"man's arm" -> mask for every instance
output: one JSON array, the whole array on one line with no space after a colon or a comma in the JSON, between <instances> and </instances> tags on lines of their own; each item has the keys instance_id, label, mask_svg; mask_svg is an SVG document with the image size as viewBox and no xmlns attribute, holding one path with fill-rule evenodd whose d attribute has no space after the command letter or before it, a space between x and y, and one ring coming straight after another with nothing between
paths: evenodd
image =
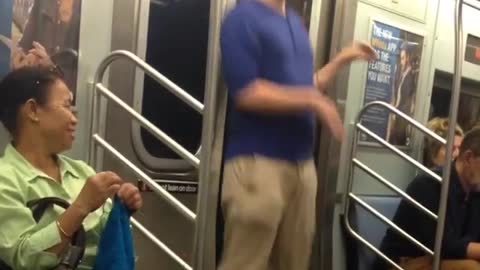
<instances>
[{"instance_id":1,"label":"man's arm","mask_svg":"<svg viewBox=\"0 0 480 270\"><path fill-rule=\"evenodd\" d=\"M221 40L222 62L225 79L229 88L229 95L234 104L239 110L258 113L275 114L289 114L308 111L314 111L317 115L330 129L333 135L338 139L343 138L343 125L334 104L328 98L323 96L311 86L299 87L293 88L289 86L281 85L261 79L259 72L261 64L262 47L254 22L245 17L237 16L229 16L225 19L222 31Z\"/></svg>"},{"instance_id":2,"label":"man's arm","mask_svg":"<svg viewBox=\"0 0 480 270\"><path fill-rule=\"evenodd\" d=\"M239 92L234 99L234 103L237 108L241 110L259 113L276 114L286 114L305 111L314 110L320 96L320 94L312 88L304 87L306 88L290 89L294 87L287 87L265 80L257 79Z\"/></svg>"},{"instance_id":3,"label":"man's arm","mask_svg":"<svg viewBox=\"0 0 480 270\"><path fill-rule=\"evenodd\" d=\"M287 86L283 86L267 81L258 79L237 93L234 99L234 105L241 110L259 113L270 114L285 114L306 111L313 111L319 119L327 126L332 134L337 140L341 141L344 135L343 124L334 103L328 98L311 88L297 89L294 90Z\"/></svg>"},{"instance_id":4,"label":"man's arm","mask_svg":"<svg viewBox=\"0 0 480 270\"><path fill-rule=\"evenodd\" d=\"M342 67L356 60L360 59L370 61L368 60L373 60L376 58L376 54L374 50L368 45L363 43L355 42L353 45L344 49L338 54L334 58L333 60L328 63L314 74L314 79L315 87L323 92L327 89L328 84L335 76Z\"/></svg>"}]
</instances>

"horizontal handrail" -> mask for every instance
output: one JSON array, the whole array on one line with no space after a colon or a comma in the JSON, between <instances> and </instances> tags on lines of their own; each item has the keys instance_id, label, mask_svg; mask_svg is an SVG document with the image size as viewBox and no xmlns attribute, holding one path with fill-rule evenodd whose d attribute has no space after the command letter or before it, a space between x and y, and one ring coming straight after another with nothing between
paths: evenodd
<instances>
[{"instance_id":1,"label":"horizontal handrail","mask_svg":"<svg viewBox=\"0 0 480 270\"><path fill-rule=\"evenodd\" d=\"M155 193L159 195L188 218L194 222L196 218L196 214L191 211L190 209L180 202L180 201L159 185L155 183L155 181L120 153L112 146L97 134L94 134L93 137L94 141L100 146L102 147L126 166L135 172L138 176L142 178L145 182Z\"/></svg>"},{"instance_id":2,"label":"horizontal handrail","mask_svg":"<svg viewBox=\"0 0 480 270\"><path fill-rule=\"evenodd\" d=\"M158 139L168 146L172 150L183 158L196 168L198 168L200 161L198 157L191 153L181 145L169 136L140 114L119 98L103 85L99 83L95 86L101 94L107 98L115 103L123 109L133 118L140 123L141 126L145 128L150 132Z\"/></svg>"},{"instance_id":3,"label":"horizontal handrail","mask_svg":"<svg viewBox=\"0 0 480 270\"><path fill-rule=\"evenodd\" d=\"M346 224L348 230L351 235L361 242L366 246L372 251L383 259L388 262L398 270L404 270L403 268L399 266L399 265L389 258L382 252L374 246L367 240L364 238L350 227L349 224Z\"/></svg>"},{"instance_id":4,"label":"horizontal handrail","mask_svg":"<svg viewBox=\"0 0 480 270\"><path fill-rule=\"evenodd\" d=\"M125 50L117 50L110 53L100 64L97 70L96 78L95 83L101 83L104 74L109 65L113 62L117 60L123 59L127 59L134 63L137 67L141 69L152 78L157 82L163 86L169 91L194 109L198 112L202 114L204 109L204 105L199 101L184 90L148 64L142 59L133 53Z\"/></svg>"},{"instance_id":5,"label":"horizontal handrail","mask_svg":"<svg viewBox=\"0 0 480 270\"><path fill-rule=\"evenodd\" d=\"M390 182L371 169L366 165L354 157L353 162L353 163L364 171L371 176L376 179L389 188L401 196L405 199L412 205L421 211L422 211L427 214L432 218L437 221L438 216L427 208L423 206L423 205L419 203L406 193Z\"/></svg>"},{"instance_id":6,"label":"horizontal handrail","mask_svg":"<svg viewBox=\"0 0 480 270\"><path fill-rule=\"evenodd\" d=\"M169 256L179 264L186 270L192 270L192 267L189 265L181 258L173 252L170 248L157 238L147 229L139 222L133 218L131 218L131 222L141 233L155 244Z\"/></svg>"},{"instance_id":7,"label":"horizontal handrail","mask_svg":"<svg viewBox=\"0 0 480 270\"><path fill-rule=\"evenodd\" d=\"M355 157L358 145L359 132L362 132L369 136L382 145L387 148L400 157L432 177L437 181L442 182L442 177L437 174L391 144L367 128L361 123L363 115L367 110L373 107L382 107L406 121L423 133L433 138L443 145L446 145L446 140L424 126L414 119L388 103L381 101L374 101L366 105L361 109L356 118L353 130L354 134L351 151L351 158L349 174L345 195L345 211L344 220L348 232L364 244L370 249L397 269L402 269L399 265L394 262L369 242L352 229L349 218L350 204L349 200L352 199L394 229L404 237L414 244L421 248L429 254L434 255L433 251L429 249L419 242L414 238L406 233L395 224L366 203L351 192L353 185L353 172L355 167L358 167L377 180L399 194L411 204L436 220L440 219L439 217L402 191L389 181L381 176L377 173L361 162Z\"/></svg>"},{"instance_id":8,"label":"horizontal handrail","mask_svg":"<svg viewBox=\"0 0 480 270\"><path fill-rule=\"evenodd\" d=\"M399 116L418 129L422 132L428 135L438 141L445 146L446 140L437 134L421 124L417 121L392 105L383 101L373 101L364 106L360 111L357 117L356 123L361 123L361 118L366 111L372 107L381 107L385 108L390 111L390 112Z\"/></svg>"},{"instance_id":9,"label":"horizontal handrail","mask_svg":"<svg viewBox=\"0 0 480 270\"><path fill-rule=\"evenodd\" d=\"M397 232L401 234L401 235L409 240L427 253L431 255L433 255L433 251L428 248L424 245L395 224L364 201L352 193L348 195L365 209L387 224Z\"/></svg>"},{"instance_id":10,"label":"horizontal handrail","mask_svg":"<svg viewBox=\"0 0 480 270\"><path fill-rule=\"evenodd\" d=\"M102 111L103 105L99 100L101 95L108 101L112 101L128 113L132 120L136 120L139 124L181 157L198 169L200 165L200 161L195 154L191 153L186 149L149 121L118 97L102 84L105 73L110 64L115 61L121 59L127 59L135 64L136 68L139 68L174 95L179 98L196 111L203 115L204 108L203 104L149 65L139 57L129 51L119 50L111 53L101 62L95 74L93 85L93 91L94 91L92 103L93 109L91 125L91 130L93 134L90 146L90 162L98 166L98 156L103 156L103 151L106 150L117 159L132 170L146 183L149 188L164 199L182 214L192 221L196 222L197 215L178 200L167 191L159 185L144 172L136 166L102 138L105 133L105 115L106 111ZM193 268L184 261L137 221L132 218L132 223L147 237L151 240L186 270L190 270Z\"/></svg>"},{"instance_id":11,"label":"horizontal handrail","mask_svg":"<svg viewBox=\"0 0 480 270\"><path fill-rule=\"evenodd\" d=\"M378 142L389 149L396 154L416 167L420 169L424 172L428 174L435 179L440 182L442 181L442 177L438 175L419 162L414 159L394 146L368 129L364 126L362 124L358 123L356 126L358 129L365 133L369 136L373 138Z\"/></svg>"}]
</instances>

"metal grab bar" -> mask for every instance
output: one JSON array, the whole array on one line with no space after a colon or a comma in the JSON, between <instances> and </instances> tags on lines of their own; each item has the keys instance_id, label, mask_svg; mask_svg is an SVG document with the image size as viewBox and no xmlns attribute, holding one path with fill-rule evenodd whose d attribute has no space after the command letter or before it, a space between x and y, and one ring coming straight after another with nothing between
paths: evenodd
<instances>
[{"instance_id":1,"label":"metal grab bar","mask_svg":"<svg viewBox=\"0 0 480 270\"><path fill-rule=\"evenodd\" d=\"M442 177L438 175L423 165L397 148L366 128L361 124L359 123L356 125L358 129L365 133L369 136L373 138L378 142L392 151L399 156L406 160L434 178L440 182L442 181Z\"/></svg>"},{"instance_id":2,"label":"metal grab bar","mask_svg":"<svg viewBox=\"0 0 480 270\"><path fill-rule=\"evenodd\" d=\"M122 106L119 98L109 91L102 83L106 70L115 60L126 59L130 61L173 94L179 98L198 112L203 114L204 105L192 96L149 65L139 57L129 51L123 50L117 50L109 54L99 65L95 74L93 85L93 91L94 91L92 104L93 106L93 111L91 125L92 134L98 134L104 138L105 120L105 112L101 112L101 106L97 90L102 89L101 93L105 95L111 94L109 98L116 98L115 101L140 122L141 126L147 129L157 138L164 142L168 147L197 168L199 167L199 160L194 154L190 153L163 133L150 122L134 110L129 105ZM90 148L90 163L97 166L98 155L103 154L95 152L95 147L92 141Z\"/></svg>"},{"instance_id":3,"label":"metal grab bar","mask_svg":"<svg viewBox=\"0 0 480 270\"><path fill-rule=\"evenodd\" d=\"M401 118L417 128L419 130L429 136L438 141L442 144L445 145L447 141L443 138L420 123L392 105L386 102L382 101L374 101L367 104L362 108L357 116L356 121L357 123L361 122L361 117L366 111L372 107L378 106L383 107L388 110L392 113L397 115Z\"/></svg>"},{"instance_id":4,"label":"metal grab bar","mask_svg":"<svg viewBox=\"0 0 480 270\"><path fill-rule=\"evenodd\" d=\"M407 233L387 218L377 211L372 207L364 201L352 193L348 195L368 211L387 224L393 228L399 233L401 234L412 242L414 243L423 250L431 255L433 255L433 251L428 248L420 242Z\"/></svg>"},{"instance_id":5,"label":"metal grab bar","mask_svg":"<svg viewBox=\"0 0 480 270\"><path fill-rule=\"evenodd\" d=\"M162 197L185 216L191 220L195 222L196 217L195 213L194 213L177 199L173 196L161 186L155 183L155 181L120 153L112 146L97 134L93 134L93 139L101 146L117 159L137 174L154 192Z\"/></svg>"},{"instance_id":6,"label":"metal grab bar","mask_svg":"<svg viewBox=\"0 0 480 270\"><path fill-rule=\"evenodd\" d=\"M147 229L139 222L133 218L131 218L131 222L143 235L149 239L161 249L174 260L184 268L182 269L188 270L192 270L192 267L188 264L181 258L173 252L170 248L157 238Z\"/></svg>"},{"instance_id":7,"label":"metal grab bar","mask_svg":"<svg viewBox=\"0 0 480 270\"><path fill-rule=\"evenodd\" d=\"M423 206L423 205L419 203L406 193L397 187L377 173L371 169L366 165L354 157L353 162L353 163L364 171L371 176L375 178L383 184L395 192L399 194L405 199L412 205L421 211L425 212L427 214L435 220L437 220L438 216L427 208Z\"/></svg>"},{"instance_id":8,"label":"metal grab bar","mask_svg":"<svg viewBox=\"0 0 480 270\"><path fill-rule=\"evenodd\" d=\"M361 236L355 231L353 230L349 230L349 233L366 246L372 251L376 254L381 257L393 266L398 270L405 270L392 260L386 256L377 248L368 241Z\"/></svg>"},{"instance_id":9,"label":"metal grab bar","mask_svg":"<svg viewBox=\"0 0 480 270\"><path fill-rule=\"evenodd\" d=\"M446 160L452 160L453 152L453 145L454 141L461 87L462 71L464 47L462 17L463 0L455 0L455 44L454 77L452 87L449 120L449 125L446 146L447 149ZM452 162L447 162L443 168L442 181L437 225L436 229L433 259L433 270L440 270L442 242L445 224L445 219L447 208L447 202ZM402 268L353 230L349 222L349 197L353 184L353 172L354 166L358 166L355 161L354 156L356 152L358 140L358 123L367 107L374 106L369 103L359 114L356 121L351 152L352 161L350 167L345 203L345 223L349 232L358 240L364 244L371 250L398 269ZM406 120L411 124L415 126L425 133L433 137L445 145L445 140L436 136L432 136L431 132L420 124L392 106L384 106ZM383 183L382 178L372 170L365 166L369 174ZM385 217L380 214L379 218L384 221ZM419 167L416 162L409 162ZM420 247L416 241L412 242ZM395 153L399 154L396 150Z\"/></svg>"},{"instance_id":10,"label":"metal grab bar","mask_svg":"<svg viewBox=\"0 0 480 270\"><path fill-rule=\"evenodd\" d=\"M386 217L373 209L372 207L361 200L352 193L354 168L358 167L366 172L380 182L399 194L411 204L424 213L436 219L440 218L421 204L403 192L397 192L401 190L365 165L355 157L357 152L359 133L363 132L370 136L384 146L388 148L403 159L438 180L442 181L442 178L380 137L368 129L360 123L363 115L369 108L376 107L382 107L390 111L417 128L421 132L428 135L445 146L445 140L409 116L399 110L390 104L382 101L374 101L364 106L360 111L355 120L351 153L351 159L348 180L345 194L344 217L344 221L348 232L355 238L367 246L372 251L399 270L403 270L399 265L395 263L382 252L372 245L352 228L349 218L350 214L350 199L352 198L356 202L379 218L389 226L394 228L399 233L421 249L435 256L435 252L433 252L422 244L399 228Z\"/></svg>"},{"instance_id":11,"label":"metal grab bar","mask_svg":"<svg viewBox=\"0 0 480 270\"><path fill-rule=\"evenodd\" d=\"M454 74L451 97L448 134L446 160L452 160L453 152L453 148L460 96L462 74L463 56L464 52L462 16L463 0L456 0L455 15L455 39ZM433 270L440 270L440 257L442 246L442 242L445 223L445 219L447 208L447 201L451 170L451 162L447 162L443 169L443 174L444 180L442 184L438 216L439 214L439 219L437 225L434 250L435 254L434 259Z\"/></svg>"},{"instance_id":12,"label":"metal grab bar","mask_svg":"<svg viewBox=\"0 0 480 270\"><path fill-rule=\"evenodd\" d=\"M166 134L152 123L145 118L128 105L100 83L96 85L98 91L105 97L112 101L125 110L130 116L141 124L141 126L145 128L150 132L158 139L183 158L196 168L199 168L200 161L197 157L186 149L173 139Z\"/></svg>"},{"instance_id":13,"label":"metal grab bar","mask_svg":"<svg viewBox=\"0 0 480 270\"><path fill-rule=\"evenodd\" d=\"M109 65L116 60L121 59L128 59L172 93L201 114L204 109L204 105L197 100L157 71L133 53L121 50L113 52L104 59L100 64L95 75L93 86L93 112L91 122L91 130L93 135L91 139L90 148L90 164L98 167L99 156L106 150L118 160L128 167L144 181L153 191L164 199L182 214L192 221L196 222L197 215L178 200L162 187L154 182L148 175L136 166L113 147L109 143L104 140L106 111L100 111L105 110L108 100L113 102L127 112L130 117L150 132L158 139L196 168L200 167L200 160L195 156L153 124L114 94L106 87L102 83L104 75ZM132 218L132 223L136 227L147 237L151 240L186 270L191 270L191 267L150 232L137 221ZM105 99L106 104L101 104L99 99L102 95Z\"/></svg>"},{"instance_id":14,"label":"metal grab bar","mask_svg":"<svg viewBox=\"0 0 480 270\"><path fill-rule=\"evenodd\" d=\"M163 86L169 91L194 109L202 115L204 109L204 105L184 90L148 64L142 59L133 53L125 50L117 50L112 52L101 62L99 66L95 77L95 81L94 85L102 81L106 70L113 62L121 59L125 59L129 60L135 64L135 66L141 69L153 79L157 82Z\"/></svg>"}]
</instances>

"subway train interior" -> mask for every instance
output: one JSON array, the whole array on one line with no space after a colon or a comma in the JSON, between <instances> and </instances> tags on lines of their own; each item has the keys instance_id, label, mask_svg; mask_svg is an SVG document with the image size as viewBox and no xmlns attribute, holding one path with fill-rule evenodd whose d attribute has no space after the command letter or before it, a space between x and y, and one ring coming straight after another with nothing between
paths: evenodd
<instances>
[{"instance_id":1,"label":"subway train interior","mask_svg":"<svg viewBox=\"0 0 480 270\"><path fill-rule=\"evenodd\" d=\"M79 120L75 143L68 156L86 161L98 171L111 170L140 187L144 198L144 206L132 219L136 257L136 269L191 269L214 270L221 252L222 234L222 217L218 207L221 184L225 121L228 110L227 90L223 81L219 41L222 19L237 4L234 0L79 0L78 45L68 51L76 60L73 89ZM338 144L328 131L319 125L316 130L315 156L319 179L316 217L317 229L311 257L311 269L369 269L371 261L388 225L368 211L369 205L388 218L392 217L399 195L420 170L427 122L434 117L449 117L455 82L460 82L457 123L465 130L471 129L480 119L480 0L287 0L288 4L301 15L310 36L316 67L321 67L343 48L356 40L367 42L376 50L378 59L370 62L355 62L342 70L329 85L327 93L336 103L346 130L346 139ZM8 54L25 30L32 7L38 0L0 0L0 77L5 75L10 67ZM411 72L413 88L405 99L407 109L399 114L397 108L404 106L394 101L399 96L405 64ZM0 147L2 151L10 139L8 133L0 126ZM394 123L402 114L410 122L399 132Z\"/></svg>"}]
</instances>

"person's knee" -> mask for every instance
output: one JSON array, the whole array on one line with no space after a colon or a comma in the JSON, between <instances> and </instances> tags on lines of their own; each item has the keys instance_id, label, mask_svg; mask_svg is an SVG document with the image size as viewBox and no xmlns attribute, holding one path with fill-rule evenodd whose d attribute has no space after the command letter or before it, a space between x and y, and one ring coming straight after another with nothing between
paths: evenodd
<instances>
[{"instance_id":1,"label":"person's knee","mask_svg":"<svg viewBox=\"0 0 480 270\"><path fill-rule=\"evenodd\" d=\"M480 264L478 261L474 260L464 260L460 262L459 261L459 266L458 270L480 270Z\"/></svg>"}]
</instances>

